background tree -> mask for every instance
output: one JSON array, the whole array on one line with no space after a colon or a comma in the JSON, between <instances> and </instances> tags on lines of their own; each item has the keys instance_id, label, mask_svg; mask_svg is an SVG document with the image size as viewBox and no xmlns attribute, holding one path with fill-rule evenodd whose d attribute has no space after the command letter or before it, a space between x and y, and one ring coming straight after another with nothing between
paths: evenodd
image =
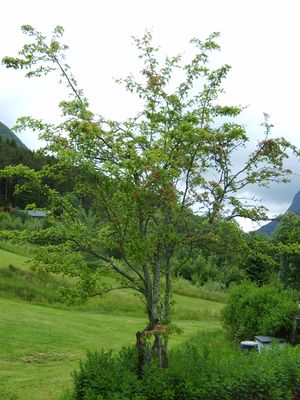
<instances>
[{"instance_id":1,"label":"background tree","mask_svg":"<svg viewBox=\"0 0 300 400\"><path fill-rule=\"evenodd\" d=\"M175 270L175 274L191 281L195 284L213 286L222 290L226 290L232 283L237 283L245 279L246 275L240 266L247 253L247 236L234 220L228 221L220 218L211 225L206 218L193 215L189 223L189 228L193 239L188 246L182 246L176 251L174 263Z\"/></svg>"},{"instance_id":2,"label":"background tree","mask_svg":"<svg viewBox=\"0 0 300 400\"><path fill-rule=\"evenodd\" d=\"M18 145L15 141L0 137L0 168L3 168L7 166L22 164L36 170L40 169L43 165L51 163L51 158L42 156L35 152L31 151L24 146ZM41 208L45 203L45 199L34 194L28 194L17 195L14 190L16 186L22 182L22 179L16 177L14 178L5 177L0 180L0 205L5 205L10 204L14 207L23 208L29 203L35 201Z\"/></svg>"},{"instance_id":3,"label":"background tree","mask_svg":"<svg viewBox=\"0 0 300 400\"><path fill-rule=\"evenodd\" d=\"M258 232L252 232L245 236L246 240L246 245L244 248L244 253L240 265L241 269L245 271L247 278L261 285L268 282L278 275L279 269L278 250L276 246L269 237Z\"/></svg>"},{"instance_id":4,"label":"background tree","mask_svg":"<svg viewBox=\"0 0 300 400\"><path fill-rule=\"evenodd\" d=\"M250 184L265 185L273 181L285 181L289 170L284 169L283 162L288 156L286 150L292 147L284 138L270 139L270 123L265 119L265 136L239 169L232 164L232 157L249 142L245 128L232 120L242 112L242 107L222 106L216 103L222 88L222 82L230 70L228 64L212 70L209 66L209 53L220 49L216 41L218 34L212 34L205 42L193 38L194 54L190 62L184 62L182 56L167 57L163 63L158 62L158 49L152 43L151 34L147 32L143 37L134 39L143 66L137 79L131 76L118 81L143 101L143 108L137 116L122 123L97 116L88 109L88 103L65 62L66 46L61 44L62 27L56 27L50 41L28 24L21 29L34 40L23 47L17 58L5 57L2 62L9 68L27 69L27 77L38 76L57 69L71 90L71 100L61 102L60 106L65 120L57 126L27 117L19 119L18 128L28 127L40 131L42 138L48 142L45 151L56 155L58 164L35 173L27 169L9 169L2 174L24 174L33 185L47 192L52 200L52 208L60 218L53 218L53 225L34 238L44 244L43 250L36 255L36 268L78 277L77 290L84 296L98 295L113 289L107 286L101 278L108 270L116 281L114 288L130 288L138 292L144 300L148 318L148 325L136 334L139 357L139 374L155 353L160 366L167 366L167 346L169 330L170 301L174 253L180 246L189 246L194 241L196 232L191 232L188 223L191 213L201 212L211 226L220 217L231 219L237 216L260 219L266 216L264 208L257 205L247 206L236 194ZM73 195L63 196L43 184L44 177L54 176L66 181L74 165L81 173L77 174ZM84 216L73 203L74 196L78 198L89 196L89 214ZM178 85L174 85L174 77L183 79ZM215 121L224 120L218 127Z\"/></svg>"},{"instance_id":5,"label":"background tree","mask_svg":"<svg viewBox=\"0 0 300 400\"><path fill-rule=\"evenodd\" d=\"M0 168L2 169L8 166L14 166L21 165L26 166L33 170L37 171L41 170L44 166L48 167L55 164L58 161L52 156L44 154L38 151L32 151L22 146L17 145L15 141L3 138L0 137ZM39 190L37 192L27 191L16 191L15 188L23 184L24 180L21 175L13 174L11 177L7 176L2 178L0 181L0 205L4 205L11 204L13 208L24 209L28 203L35 203L38 208L48 207L48 200L46 194ZM73 178L76 173L76 170L75 166L69 174L68 181L64 181L61 185L56 176L51 177L50 175L43 174L44 178L43 183L54 189L61 193L65 193L73 189Z\"/></svg>"},{"instance_id":6,"label":"background tree","mask_svg":"<svg viewBox=\"0 0 300 400\"><path fill-rule=\"evenodd\" d=\"M284 284L289 287L296 289L299 289L300 283L300 217L292 212L288 212L282 219L280 223L276 228L272 236L272 239L277 248L279 263L279 275Z\"/></svg>"}]
</instances>

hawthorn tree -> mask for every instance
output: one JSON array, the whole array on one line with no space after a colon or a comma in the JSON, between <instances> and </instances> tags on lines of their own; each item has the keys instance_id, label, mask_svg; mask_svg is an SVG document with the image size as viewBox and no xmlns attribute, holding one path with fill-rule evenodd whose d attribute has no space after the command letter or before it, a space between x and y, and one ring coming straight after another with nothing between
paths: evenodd
<instances>
[{"instance_id":1,"label":"hawthorn tree","mask_svg":"<svg viewBox=\"0 0 300 400\"><path fill-rule=\"evenodd\" d=\"M48 166L37 172L21 166L2 171L2 175L21 175L28 179L23 189L38 188L48 193L53 212L50 227L27 239L37 241L42 245L35 259L35 266L40 269L77 277L77 294L85 297L99 295L117 288L130 288L139 293L145 303L148 321L146 326L135 334L139 358L138 370L141 375L144 367L155 354L160 367L168 367L167 347L170 330L170 315L172 283L172 261L176 250L181 246L192 247L195 242L198 246L201 233L197 228L190 229L189 218L194 213L201 213L208 220L205 229L220 217L230 219L240 216L258 220L266 217L266 209L261 206L245 204L238 194L246 187L253 184L264 186L272 182L286 181L290 171L284 168L284 160L288 157L287 150L293 147L283 138L271 139L270 126L266 115L264 137L238 168L232 162L233 156L246 146L249 138L244 127L233 120L242 112L242 107L218 105L218 97L222 90L222 83L231 68L227 64L213 70L209 64L209 55L219 49L216 32L204 41L195 38L191 41L194 51L190 61L185 62L182 56L168 57L160 64L159 49L154 46L149 31L143 37L134 39L142 65L139 77L129 76L119 81L126 89L139 97L144 105L135 117L122 122L106 119L90 111L88 102L65 61L66 46L60 43L64 28L57 26L50 40L27 24L21 28L33 40L24 46L17 57L4 57L3 62L8 68L25 69L27 77L39 76L57 70L70 89L70 100L59 103L64 119L59 125L49 124L31 117L19 118L17 129L29 128L40 131L40 137L48 142L44 151L55 155L58 161L54 166ZM74 191L62 196L44 183L47 177L68 181L71 171L75 166ZM110 287L103 278L108 273L113 274L116 284ZM85 199L89 211L84 213L78 204ZM183 79L175 86L174 82Z\"/></svg>"}]
</instances>

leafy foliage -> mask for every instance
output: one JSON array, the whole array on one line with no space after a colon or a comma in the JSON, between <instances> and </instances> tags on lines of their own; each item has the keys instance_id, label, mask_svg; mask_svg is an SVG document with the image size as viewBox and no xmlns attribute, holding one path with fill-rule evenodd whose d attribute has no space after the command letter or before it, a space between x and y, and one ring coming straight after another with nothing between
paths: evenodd
<instances>
[{"instance_id":1,"label":"leafy foliage","mask_svg":"<svg viewBox=\"0 0 300 400\"><path fill-rule=\"evenodd\" d=\"M279 264L279 273L280 277L286 286L299 289L300 283L300 270L299 266L300 260L300 217L293 213L288 212L283 218L273 234L272 240L278 248Z\"/></svg>"},{"instance_id":2,"label":"leafy foliage","mask_svg":"<svg viewBox=\"0 0 300 400\"><path fill-rule=\"evenodd\" d=\"M143 381L137 380L134 371L134 360L136 356L133 349L125 349L119 355L103 352L89 354L87 360L81 364L80 370L74 374L74 389L66 399L71 400L121 399L132 400L147 400L162 399L167 400L195 399L199 400L240 399L290 400L297 391L299 384L299 348L286 347L282 349L275 348L271 351L260 354L243 354L225 342L221 335L211 335L196 336L192 342L170 352L170 366L167 370L159 371L152 365L147 367Z\"/></svg>"},{"instance_id":3,"label":"leafy foliage","mask_svg":"<svg viewBox=\"0 0 300 400\"><path fill-rule=\"evenodd\" d=\"M86 362L82 363L79 371L74 373L74 399L96 399L99 394L103 398L109 398L113 394L115 399L138 398L139 384L135 370L137 362L137 354L136 349L124 349L116 357L111 353L103 350L98 353L89 353Z\"/></svg>"},{"instance_id":4,"label":"leafy foliage","mask_svg":"<svg viewBox=\"0 0 300 400\"><path fill-rule=\"evenodd\" d=\"M184 278L199 286L209 288L223 292L227 290L231 285L242 282L247 276L245 269L241 268L248 253L248 237L237 224L235 221L229 220L219 219L214 223L213 227L205 220L199 217L193 216L189 222L192 242L190 247L181 246L176 252L174 256L174 268L176 275Z\"/></svg>"},{"instance_id":5,"label":"leafy foliage","mask_svg":"<svg viewBox=\"0 0 300 400\"><path fill-rule=\"evenodd\" d=\"M231 337L242 339L253 339L255 335L278 336L289 337L292 328L293 318L298 313L298 308L293 296L289 291L285 290L278 284L271 283L259 287L254 283L247 282L232 288L228 296L227 302L222 312L223 323L225 328Z\"/></svg>"},{"instance_id":6,"label":"leafy foliage","mask_svg":"<svg viewBox=\"0 0 300 400\"><path fill-rule=\"evenodd\" d=\"M270 282L276 275L278 277L279 266L278 259L278 254L279 250L272 240L267 236L256 232L252 232L246 236L246 244L240 266L245 273L247 278L259 284Z\"/></svg>"},{"instance_id":7,"label":"leafy foliage","mask_svg":"<svg viewBox=\"0 0 300 400\"><path fill-rule=\"evenodd\" d=\"M25 147L19 146L17 144L14 140L2 139L0 136L0 168L3 170L0 174L0 206L12 204L14 208L24 209L30 203L35 203L37 207L41 208L48 205L48 200L46 194L41 188L37 187L35 192L32 192L25 184L29 169L35 171L41 170L45 165L50 166L56 163L54 156L44 155L40 152L33 152ZM66 188L70 188L70 184L64 184L64 188L55 180L45 176L43 182L61 192L65 192ZM24 184L22 191L18 189Z\"/></svg>"},{"instance_id":8,"label":"leafy foliage","mask_svg":"<svg viewBox=\"0 0 300 400\"><path fill-rule=\"evenodd\" d=\"M222 90L222 84L230 69L227 64L212 70L209 65L210 54L219 49L217 32L202 41L195 39L191 41L194 51L191 60L187 62L179 55L159 61L159 49L153 45L151 34L147 31L143 37L134 39L143 66L138 77L129 76L119 81L126 89L139 97L143 105L139 115L124 122L108 120L91 112L88 107L88 102L71 73L65 59L66 46L60 43L63 27L56 27L50 41L28 24L21 29L32 39L19 53L19 57L4 57L3 62L8 68L25 69L28 77L45 75L57 70L71 91L71 100L59 103L65 121L56 126L30 117L19 118L18 129L27 127L40 132L40 137L48 142L44 153L56 154L57 162L54 166L46 166L37 172L21 167L4 169L3 176L22 176L26 181L22 188L40 189L50 199L53 217L51 226L33 235L28 235L28 239L44 246L37 255L36 268L77 277L77 295L94 296L115 289L105 285L101 277L109 271L119 282L118 288L131 288L141 294L145 301L149 325L142 331L136 333L141 368L157 353L160 366L167 366L167 339L157 329L152 346L145 346L142 332L155 330L157 326L167 326L170 321L171 292L174 256L180 247L191 248L200 243L203 232L212 231L216 221L222 217L228 219L240 216L256 220L266 217L265 208L260 206L249 206L236 194L249 185L267 186L269 182L285 182L290 171L283 166L289 149L297 150L283 138L270 138L271 125L266 114L264 124L265 134L239 170L233 164L233 157L247 145L249 139L244 126L236 123L234 118L241 113L243 107L219 105L218 98ZM72 174L76 168L71 194L63 195L48 185L45 179L55 178L61 182L67 182ZM192 228L189 222L196 209L204 215L204 230ZM87 200L89 213L83 214L80 205L83 199ZM182 81L176 85L177 70L181 73Z\"/></svg>"}]
</instances>

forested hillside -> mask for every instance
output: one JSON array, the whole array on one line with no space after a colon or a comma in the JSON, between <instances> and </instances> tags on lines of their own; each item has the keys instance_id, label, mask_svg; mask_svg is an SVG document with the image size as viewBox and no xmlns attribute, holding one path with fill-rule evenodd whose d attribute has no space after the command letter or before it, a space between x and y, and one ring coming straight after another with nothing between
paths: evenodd
<instances>
[{"instance_id":1,"label":"forested hillside","mask_svg":"<svg viewBox=\"0 0 300 400\"><path fill-rule=\"evenodd\" d=\"M44 167L53 165L57 162L53 156L45 155L41 152L36 152L28 149L14 133L0 121L0 169L7 167L23 165L35 171L40 171ZM34 203L37 208L42 208L47 206L48 204L47 196L38 190L33 192L29 191L15 192L16 186L24 183L24 179L16 176L6 176L0 179L0 206L12 208L23 209L29 204ZM65 183L61 185L59 182L55 182L54 178L48 177L43 181L50 186L62 192L71 187Z\"/></svg>"},{"instance_id":2,"label":"forested hillside","mask_svg":"<svg viewBox=\"0 0 300 400\"><path fill-rule=\"evenodd\" d=\"M27 149L26 145L19 139L17 135L16 135L4 124L0 121L0 141L3 142L7 141L10 142L14 142L17 148L18 147L19 147Z\"/></svg>"}]
</instances>

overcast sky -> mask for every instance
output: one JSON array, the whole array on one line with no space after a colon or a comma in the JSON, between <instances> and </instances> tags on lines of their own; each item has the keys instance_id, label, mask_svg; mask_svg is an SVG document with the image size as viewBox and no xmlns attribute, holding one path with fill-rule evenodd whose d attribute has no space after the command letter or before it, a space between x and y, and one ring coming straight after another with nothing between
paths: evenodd
<instances>
[{"instance_id":1,"label":"overcast sky","mask_svg":"<svg viewBox=\"0 0 300 400\"><path fill-rule=\"evenodd\" d=\"M142 35L147 28L152 30L155 42L160 45L164 53L171 55L188 51L188 42L193 37L205 38L214 31L220 31L222 51L218 57L220 64L229 63L232 67L225 85L226 94L222 100L230 104L249 105L241 120L246 126L254 144L263 132L260 126L264 112L268 113L274 126L272 136L283 136L300 147L298 116L300 85L300 60L299 49L300 27L299 21L300 5L298 0L273 1L265 0L187 0L183 1L171 0L99 0L71 1L11 0L1 4L0 45L0 58L9 55L14 56L27 39L20 31L21 24L30 24L42 32L49 33L58 24L65 27L64 42L70 45L69 61L79 83L90 100L93 110L107 117L121 119L135 114L136 102L114 83L113 77L123 77L137 70L137 60L131 37ZM11 128L19 116L29 115L50 120L58 115L56 105L64 94L63 89L56 85L54 79L32 80L25 79L22 72L7 70L0 65L0 121ZM289 163L295 172L289 185L274 185L268 190L252 189L253 193L269 207L271 214L284 212L300 187L299 163L294 160ZM35 149L39 146L36 136L27 132L18 136L28 147Z\"/></svg>"}]
</instances>

